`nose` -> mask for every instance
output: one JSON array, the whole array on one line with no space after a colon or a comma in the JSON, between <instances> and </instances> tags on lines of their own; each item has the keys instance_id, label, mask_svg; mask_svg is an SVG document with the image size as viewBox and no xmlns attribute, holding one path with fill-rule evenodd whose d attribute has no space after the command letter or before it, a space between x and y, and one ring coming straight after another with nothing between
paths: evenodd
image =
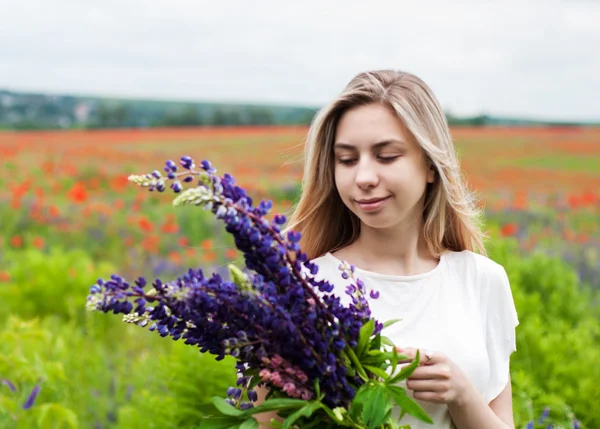
<instances>
[{"instance_id":1,"label":"nose","mask_svg":"<svg viewBox=\"0 0 600 429\"><path fill-rule=\"evenodd\" d=\"M355 180L358 187L362 189L366 189L374 187L378 184L379 180L378 173L375 165L367 159L361 159L357 165L356 176Z\"/></svg>"}]
</instances>

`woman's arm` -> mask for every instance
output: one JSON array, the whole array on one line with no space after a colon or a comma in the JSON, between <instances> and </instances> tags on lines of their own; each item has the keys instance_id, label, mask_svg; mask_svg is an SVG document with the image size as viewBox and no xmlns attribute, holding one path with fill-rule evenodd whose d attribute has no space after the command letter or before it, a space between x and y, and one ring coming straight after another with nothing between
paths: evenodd
<instances>
[{"instance_id":1,"label":"woman's arm","mask_svg":"<svg viewBox=\"0 0 600 429\"><path fill-rule=\"evenodd\" d=\"M259 424L259 429L266 429L271 428L270 423L271 419L276 419L283 422L282 418L278 416L276 412L266 412L253 415ZM263 403L269 390L265 387L258 387L258 386L254 389L258 396L258 399L254 405L257 406Z\"/></svg>"},{"instance_id":2,"label":"woman's arm","mask_svg":"<svg viewBox=\"0 0 600 429\"><path fill-rule=\"evenodd\" d=\"M473 392L465 397L469 398L460 403L454 403L448 405L452 419L458 429L515 429L514 422L512 400L512 387L509 373L509 380L506 386L498 396L488 404L478 392Z\"/></svg>"}]
</instances>

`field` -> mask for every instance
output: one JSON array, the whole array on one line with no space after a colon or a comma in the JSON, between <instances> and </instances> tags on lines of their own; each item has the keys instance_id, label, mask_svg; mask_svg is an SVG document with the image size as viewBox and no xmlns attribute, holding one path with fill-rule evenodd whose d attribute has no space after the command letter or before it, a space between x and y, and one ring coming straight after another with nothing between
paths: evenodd
<instances>
[{"instance_id":1,"label":"field","mask_svg":"<svg viewBox=\"0 0 600 429\"><path fill-rule=\"evenodd\" d=\"M201 413L198 403L230 386L234 372L229 361L217 363L193 349L120 322L116 316L85 313L85 297L97 277L106 278L111 274L171 278L192 267L222 272L228 262L239 262L239 256L221 225L205 212L192 207L174 208L169 204L172 194L146 193L127 181L127 175L148 173L183 155L210 160L220 173L231 173L255 200L273 199L273 213L288 213L298 195L305 128L212 128L0 133L0 281L0 380L10 380L15 390L0 384L0 427L11 427L86 428L191 427ZM521 427L548 404L559 419L573 419L572 412L589 427L600 415L591 412L593 397L600 397L600 370L582 371L594 358L578 353L595 344L600 333L595 295L600 286L600 128L458 128L452 130L467 181L478 194L485 209L492 257L506 266L513 285L522 328L514 372L516 418ZM555 348L546 318L562 324L552 334L572 333L574 343L567 348L568 368L551 355ZM25 411L21 406L35 385L42 387L34 406ZM564 349L569 341L556 338Z\"/></svg>"}]
</instances>

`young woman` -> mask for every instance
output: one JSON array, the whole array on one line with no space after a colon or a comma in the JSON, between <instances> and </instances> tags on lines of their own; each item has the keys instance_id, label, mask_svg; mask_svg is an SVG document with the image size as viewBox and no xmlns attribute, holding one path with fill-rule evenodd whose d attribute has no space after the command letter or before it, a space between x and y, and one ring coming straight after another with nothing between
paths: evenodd
<instances>
[{"instance_id":1,"label":"young woman","mask_svg":"<svg viewBox=\"0 0 600 429\"><path fill-rule=\"evenodd\" d=\"M337 294L344 301L346 284L338 269L342 260L355 265L357 277L363 280L367 288L379 292L379 298L370 301L373 317L380 321L402 318L384 332L404 354L414 359L417 349L421 350L421 364L403 385L436 423L432 426L405 416L401 422L414 428L501 429L514 428L509 362L510 354L516 350L515 333L518 319L505 269L486 257L478 212L463 180L444 113L432 91L420 78L408 73L390 70L363 72L352 79L339 97L319 112L310 129L306 144L302 196L286 228L302 232L301 247L319 267L319 276L333 282ZM273 415L262 415L259 420L264 421Z\"/></svg>"}]
</instances>

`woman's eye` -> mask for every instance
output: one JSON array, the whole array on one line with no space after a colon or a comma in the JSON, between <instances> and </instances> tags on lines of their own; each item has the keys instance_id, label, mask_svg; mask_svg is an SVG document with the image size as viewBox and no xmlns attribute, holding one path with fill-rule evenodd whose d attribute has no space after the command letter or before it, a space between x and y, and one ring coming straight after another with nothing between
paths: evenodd
<instances>
[{"instance_id":1,"label":"woman's eye","mask_svg":"<svg viewBox=\"0 0 600 429\"><path fill-rule=\"evenodd\" d=\"M380 156L379 159L385 162L390 162L395 160L400 157L398 156Z\"/></svg>"},{"instance_id":2,"label":"woman's eye","mask_svg":"<svg viewBox=\"0 0 600 429\"><path fill-rule=\"evenodd\" d=\"M341 164L348 165L354 162L356 160L347 158L348 159L340 159L337 161Z\"/></svg>"}]
</instances>

